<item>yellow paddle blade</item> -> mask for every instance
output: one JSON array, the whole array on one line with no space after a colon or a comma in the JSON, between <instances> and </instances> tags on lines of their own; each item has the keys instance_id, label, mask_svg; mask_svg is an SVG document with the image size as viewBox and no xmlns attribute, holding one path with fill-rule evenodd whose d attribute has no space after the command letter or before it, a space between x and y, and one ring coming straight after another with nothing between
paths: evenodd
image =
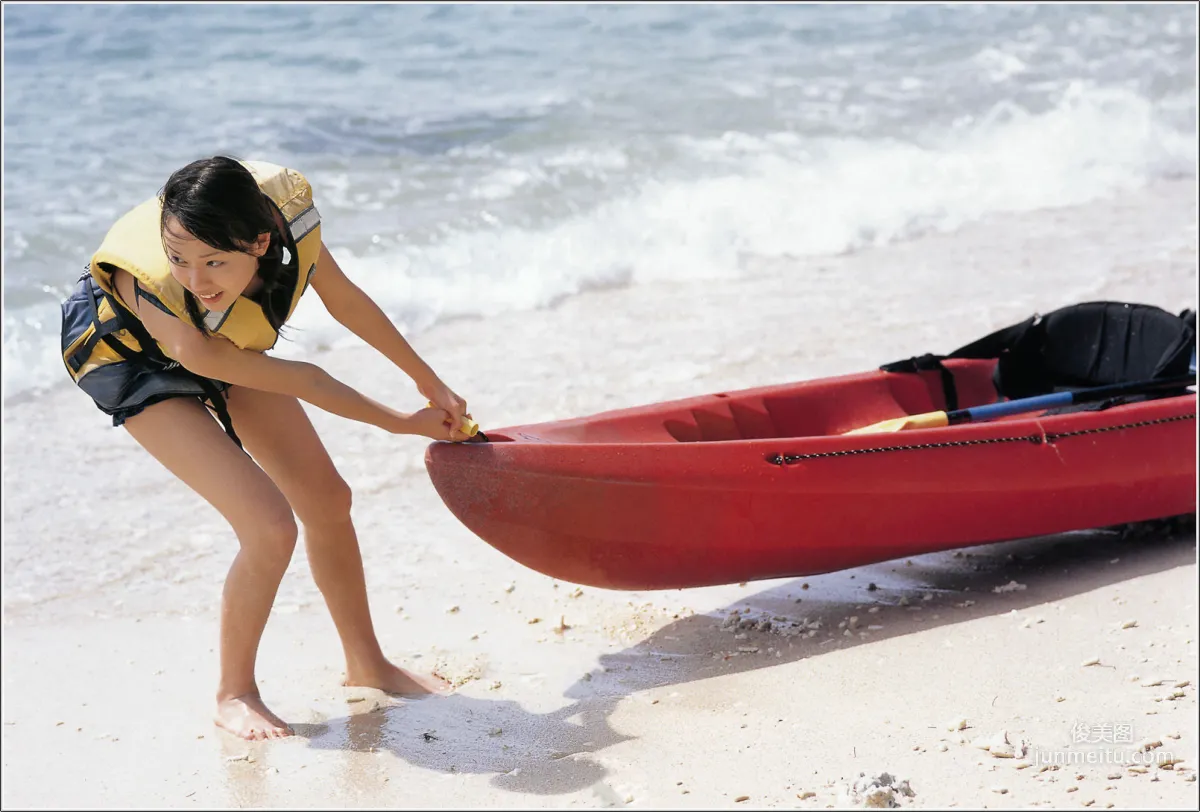
<instances>
[{"instance_id":1,"label":"yellow paddle blade","mask_svg":"<svg viewBox=\"0 0 1200 812\"><path fill-rule=\"evenodd\" d=\"M462 430L470 436L473 437L478 433L479 429L478 423L465 414L463 423ZM432 402L428 402L428 408L435 408L435 406Z\"/></svg>"},{"instance_id":2,"label":"yellow paddle blade","mask_svg":"<svg viewBox=\"0 0 1200 812\"><path fill-rule=\"evenodd\" d=\"M897 432L910 429L931 428L943 427L948 425L947 413L942 411L908 416L886 420L860 428L842 433L848 435Z\"/></svg>"}]
</instances>

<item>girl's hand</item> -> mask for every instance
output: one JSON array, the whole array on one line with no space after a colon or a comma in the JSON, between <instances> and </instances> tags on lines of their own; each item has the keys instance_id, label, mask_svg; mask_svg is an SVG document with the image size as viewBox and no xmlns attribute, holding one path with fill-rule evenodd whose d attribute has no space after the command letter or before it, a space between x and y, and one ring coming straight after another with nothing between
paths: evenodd
<instances>
[{"instance_id":1,"label":"girl's hand","mask_svg":"<svg viewBox=\"0 0 1200 812\"><path fill-rule=\"evenodd\" d=\"M463 432L451 431L450 416L446 411L440 408L430 407L418 411L410 415L406 423L405 433L428 437L433 440L446 441L460 441L468 438Z\"/></svg>"},{"instance_id":2,"label":"girl's hand","mask_svg":"<svg viewBox=\"0 0 1200 812\"><path fill-rule=\"evenodd\" d=\"M464 439L468 436L462 430L465 424L464 418L470 417L466 410L467 406L466 401L455 393L438 378L434 377L431 381L418 385L418 391L431 403L436 407L443 410L449 414L452 426L456 434L463 435L454 439Z\"/></svg>"}]
</instances>

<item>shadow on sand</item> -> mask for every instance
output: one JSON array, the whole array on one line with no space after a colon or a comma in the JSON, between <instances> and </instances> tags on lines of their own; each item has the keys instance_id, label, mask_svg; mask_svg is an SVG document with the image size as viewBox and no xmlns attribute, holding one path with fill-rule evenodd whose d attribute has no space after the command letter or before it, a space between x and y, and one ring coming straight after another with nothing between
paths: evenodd
<instances>
[{"instance_id":1,"label":"shadow on sand","mask_svg":"<svg viewBox=\"0 0 1200 812\"><path fill-rule=\"evenodd\" d=\"M570 703L549 713L530 712L512 700L478 698L461 694L356 713L318 725L295 725L311 748L391 753L413 765L442 773L493 774L492 783L498 789L542 795L566 794L592 785L602 801L621 802L601 780L608 774L601 751L630 738L614 731L607 720L619 703L637 692L786 664L923 630L1021 610L1192 563L1196 560L1195 513L1165 520L1005 542L899 560L847 572L775 582L714 614L685 616L619 652L601 654L594 669L563 692ZM885 627L864 638L837 628L848 615L859 614L862 628L876 615L864 614L868 604L890 613ZM814 638L779 634L803 618L821 626ZM992 588L1016 580L1024 590L996 593ZM832 589L822 589L825 578L837 580Z\"/></svg>"}]
</instances>

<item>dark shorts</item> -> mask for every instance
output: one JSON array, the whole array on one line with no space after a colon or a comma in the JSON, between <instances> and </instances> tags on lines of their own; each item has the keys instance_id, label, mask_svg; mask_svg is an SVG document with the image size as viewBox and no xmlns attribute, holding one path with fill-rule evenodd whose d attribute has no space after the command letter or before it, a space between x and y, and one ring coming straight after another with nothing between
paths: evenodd
<instances>
[{"instance_id":1,"label":"dark shorts","mask_svg":"<svg viewBox=\"0 0 1200 812\"><path fill-rule=\"evenodd\" d=\"M153 404L172 398L191 397L210 402L217 396L228 397L229 383L196 375L173 363L165 366L150 359L134 358L103 365L84 374L76 382L102 412L111 416L113 426L122 426L127 419L140 413ZM62 320L61 337L64 353L92 323L93 313L86 286L95 284L90 279L81 278L72 294L62 304ZM91 293L96 294L99 288L94 286Z\"/></svg>"},{"instance_id":2,"label":"dark shorts","mask_svg":"<svg viewBox=\"0 0 1200 812\"><path fill-rule=\"evenodd\" d=\"M139 414L153 404L173 398L194 398L206 402L214 391L228 397L229 384L215 379L203 378L180 370L162 370L132 361L122 361L92 371L78 380L78 386L91 397L98 409L111 416L113 427L122 426L127 419ZM208 393L202 381L212 388Z\"/></svg>"},{"instance_id":3,"label":"dark shorts","mask_svg":"<svg viewBox=\"0 0 1200 812\"><path fill-rule=\"evenodd\" d=\"M195 398L207 403L208 396L200 386L195 375L184 377L168 371L145 370L132 373L138 376L138 390L149 389L154 393L147 396L120 401L115 408L105 406L93 396L93 401L101 410L112 416L112 426L117 427L122 426L126 420L139 414L153 404L173 398ZM211 385L216 392L228 397L229 384L215 379L203 379Z\"/></svg>"}]
</instances>

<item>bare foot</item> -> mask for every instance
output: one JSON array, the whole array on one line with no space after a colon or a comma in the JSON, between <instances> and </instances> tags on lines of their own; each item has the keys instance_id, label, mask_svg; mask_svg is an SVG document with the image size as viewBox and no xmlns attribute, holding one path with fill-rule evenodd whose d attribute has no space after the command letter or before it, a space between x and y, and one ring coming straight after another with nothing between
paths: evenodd
<instances>
[{"instance_id":1,"label":"bare foot","mask_svg":"<svg viewBox=\"0 0 1200 812\"><path fill-rule=\"evenodd\" d=\"M388 693L415 698L433 695L444 695L452 692L452 684L437 674L419 675L394 665L386 660L379 665L369 669L353 670L348 669L343 685L347 687L372 687Z\"/></svg>"},{"instance_id":2,"label":"bare foot","mask_svg":"<svg viewBox=\"0 0 1200 812\"><path fill-rule=\"evenodd\" d=\"M214 721L217 726L241 738L249 740L261 740L286 737L294 735L292 728L268 709L257 694L247 694L218 701L217 711Z\"/></svg>"}]
</instances>

